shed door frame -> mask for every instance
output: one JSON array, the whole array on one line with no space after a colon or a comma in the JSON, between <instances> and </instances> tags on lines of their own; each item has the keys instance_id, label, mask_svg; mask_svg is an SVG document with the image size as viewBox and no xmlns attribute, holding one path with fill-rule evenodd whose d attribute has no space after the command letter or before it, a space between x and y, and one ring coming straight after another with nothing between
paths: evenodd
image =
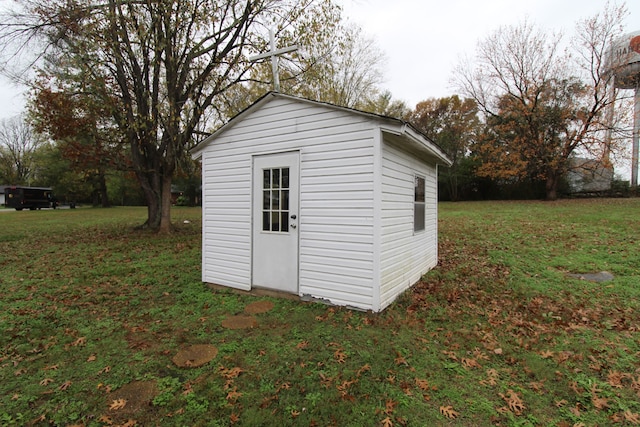
<instances>
[{"instance_id":1,"label":"shed door frame","mask_svg":"<svg viewBox=\"0 0 640 427\"><path fill-rule=\"evenodd\" d=\"M252 286L297 294L299 289L299 239L298 226L299 222L300 168L300 151L298 151L253 156L252 189Z\"/></svg>"}]
</instances>

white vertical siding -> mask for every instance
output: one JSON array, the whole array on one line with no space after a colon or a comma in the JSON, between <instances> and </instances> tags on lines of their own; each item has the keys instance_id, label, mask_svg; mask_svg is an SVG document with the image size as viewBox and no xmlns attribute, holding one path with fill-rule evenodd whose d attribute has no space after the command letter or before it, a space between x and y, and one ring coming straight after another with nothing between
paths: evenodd
<instances>
[{"instance_id":1,"label":"white vertical siding","mask_svg":"<svg viewBox=\"0 0 640 427\"><path fill-rule=\"evenodd\" d=\"M202 277L203 281L245 290L250 290L251 270L251 157L226 157L209 152L205 152L202 159L203 193L203 224Z\"/></svg>"},{"instance_id":2,"label":"white vertical siding","mask_svg":"<svg viewBox=\"0 0 640 427\"><path fill-rule=\"evenodd\" d=\"M420 161L410 154L386 142L383 146L382 173L382 216L381 261L381 309L385 308L401 293L420 279L422 275L437 264L437 173L435 164L430 165ZM414 178L417 175L425 177L425 202L426 214L424 231L413 232Z\"/></svg>"},{"instance_id":3,"label":"white vertical siding","mask_svg":"<svg viewBox=\"0 0 640 427\"><path fill-rule=\"evenodd\" d=\"M328 300L336 304L371 309L373 274L373 192L374 124L369 118L315 104L275 98L242 119L208 145L203 154L203 281L249 290L251 286L251 161L253 155L300 150L299 272L299 294Z\"/></svg>"}]
</instances>

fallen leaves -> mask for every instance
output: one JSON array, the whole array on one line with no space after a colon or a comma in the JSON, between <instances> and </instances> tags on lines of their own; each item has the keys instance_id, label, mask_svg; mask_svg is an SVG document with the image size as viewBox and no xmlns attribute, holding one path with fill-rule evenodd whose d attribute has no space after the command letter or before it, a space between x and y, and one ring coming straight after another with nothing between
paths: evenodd
<instances>
[{"instance_id":1,"label":"fallen leaves","mask_svg":"<svg viewBox=\"0 0 640 427\"><path fill-rule=\"evenodd\" d=\"M526 408L523 402L518 393L513 390L509 389L506 394L499 393L499 396L507 403L508 409L516 415L521 415Z\"/></svg>"},{"instance_id":2,"label":"fallen leaves","mask_svg":"<svg viewBox=\"0 0 640 427\"><path fill-rule=\"evenodd\" d=\"M609 399L598 396L598 393L602 392L602 390L598 388L598 386L595 382L590 389L591 395L591 401L595 408L599 410L601 410L605 409L609 406L608 404L608 400Z\"/></svg>"},{"instance_id":3,"label":"fallen leaves","mask_svg":"<svg viewBox=\"0 0 640 427\"><path fill-rule=\"evenodd\" d=\"M454 419L458 417L459 413L458 412L454 410L452 406L440 406L439 410L441 414L445 417L450 419Z\"/></svg>"},{"instance_id":4,"label":"fallen leaves","mask_svg":"<svg viewBox=\"0 0 640 427\"><path fill-rule=\"evenodd\" d=\"M126 405L127 404L127 400L123 399L115 399L117 400L113 400L109 407L110 410L119 410L123 409Z\"/></svg>"},{"instance_id":5,"label":"fallen leaves","mask_svg":"<svg viewBox=\"0 0 640 427\"><path fill-rule=\"evenodd\" d=\"M79 337L81 338L77 338L72 344L71 342L71 346L75 347L82 346L86 345L87 339L86 337Z\"/></svg>"},{"instance_id":6,"label":"fallen leaves","mask_svg":"<svg viewBox=\"0 0 640 427\"><path fill-rule=\"evenodd\" d=\"M610 371L607 376L607 382L611 387L621 389L625 387L623 383L624 380L629 380L633 385L633 376L629 374L623 373L616 371Z\"/></svg>"},{"instance_id":7,"label":"fallen leaves","mask_svg":"<svg viewBox=\"0 0 640 427\"><path fill-rule=\"evenodd\" d=\"M482 380L480 380L480 384L488 386L495 386L498 384L497 381L499 377L498 371L495 369L488 369L486 372L487 378Z\"/></svg>"},{"instance_id":8,"label":"fallen leaves","mask_svg":"<svg viewBox=\"0 0 640 427\"><path fill-rule=\"evenodd\" d=\"M545 350L540 352L540 356L544 359L546 359L553 358L554 354L553 352L548 350Z\"/></svg>"},{"instance_id":9,"label":"fallen leaves","mask_svg":"<svg viewBox=\"0 0 640 427\"><path fill-rule=\"evenodd\" d=\"M430 386L427 380L416 378L414 380L419 389L423 391L427 391L430 390Z\"/></svg>"},{"instance_id":10,"label":"fallen leaves","mask_svg":"<svg viewBox=\"0 0 640 427\"><path fill-rule=\"evenodd\" d=\"M334 358L338 364L344 364L346 361L347 355L344 351L340 350L336 350L334 353Z\"/></svg>"},{"instance_id":11,"label":"fallen leaves","mask_svg":"<svg viewBox=\"0 0 640 427\"><path fill-rule=\"evenodd\" d=\"M461 361L462 365L466 368L473 369L477 368L481 368L481 366L475 359L471 358L462 358Z\"/></svg>"},{"instance_id":12,"label":"fallen leaves","mask_svg":"<svg viewBox=\"0 0 640 427\"><path fill-rule=\"evenodd\" d=\"M632 411L628 410L623 413L624 420L634 425L640 425L640 414L631 412Z\"/></svg>"},{"instance_id":13,"label":"fallen leaves","mask_svg":"<svg viewBox=\"0 0 640 427\"><path fill-rule=\"evenodd\" d=\"M72 382L70 381L66 381L58 387L59 390L64 391L68 389L71 386Z\"/></svg>"},{"instance_id":14,"label":"fallen leaves","mask_svg":"<svg viewBox=\"0 0 640 427\"><path fill-rule=\"evenodd\" d=\"M104 424L120 425L134 412L141 426L162 422L134 411L136 400L119 401L118 387L142 364L159 367L153 374L168 385L160 405L153 405L154 416L176 416L184 412L183 423L193 422L193 411L186 403L208 402L222 423L238 425L251 424L250 415L263 400L265 417L272 413L272 423L310 425L351 425L348 409L353 406L347 399L353 398L368 413L370 425L403 427L402 416L407 416L408 425L425 418L424 425L479 423L477 402L482 402L492 419L483 421L497 426L531 422L569 427L582 420L589 425L640 425L640 414L634 403L640 395L640 380L636 362L638 314L626 311L617 312L595 287L583 296L575 289L537 297L535 288L519 294L517 282L528 279L514 268L512 280L502 282L509 268L494 265L473 247L459 247L462 275L445 267L440 274L425 277L421 291L408 291L409 296L382 313L363 313L315 307L305 314L308 326L297 315L288 319L288 302L278 302L277 312L259 319L269 327L238 333L220 330L219 316L242 312L243 297L233 297L221 313L213 302L218 295L200 300L186 312L190 321L172 318L169 311L162 316L131 316L116 317L116 325L140 319L144 326L126 327L155 345L136 350L139 357L131 358L129 351L121 354L93 329L74 327L67 336L37 336L15 348L8 346L0 356L1 371L14 382L27 386L5 390L6 402L16 408L48 400L49 392L69 401L84 393L100 396L99 407L80 415L107 413L114 419ZM169 360L176 345L185 345L208 336L226 348L208 368L176 374ZM44 344L56 341L51 356L65 347L65 358L48 357ZM180 291L171 289L171 304L181 304ZM333 407L334 421L316 414ZM74 383L66 392L56 390L65 379ZM128 279L113 282L114 289L127 287ZM445 266L454 262L450 253L443 252ZM580 324L585 332L575 333L571 324ZM94 303L85 305L87 310L98 310ZM45 411L35 406L32 417ZM161 304L164 298L153 298L153 304ZM144 309L144 293L137 304ZM348 330L348 326L362 327L362 331ZM162 290L156 286L152 295L159 295ZM620 324L627 328L615 336ZM100 301L96 292L91 301ZM105 316L101 310L92 316ZM404 310L411 303L411 313ZM111 393L108 384L117 390Z\"/></svg>"},{"instance_id":15,"label":"fallen leaves","mask_svg":"<svg viewBox=\"0 0 640 427\"><path fill-rule=\"evenodd\" d=\"M244 394L242 393L237 391L237 387L234 387L232 390L227 393L226 400L233 402L235 402Z\"/></svg>"},{"instance_id":16,"label":"fallen leaves","mask_svg":"<svg viewBox=\"0 0 640 427\"><path fill-rule=\"evenodd\" d=\"M228 369L221 366L219 369L219 373L225 378L228 380L231 379L237 378L243 372L244 372L242 368L238 367L235 367Z\"/></svg>"},{"instance_id":17,"label":"fallen leaves","mask_svg":"<svg viewBox=\"0 0 640 427\"><path fill-rule=\"evenodd\" d=\"M46 378L39 382L39 384L42 386L46 386L53 382L53 379L49 378Z\"/></svg>"}]
</instances>

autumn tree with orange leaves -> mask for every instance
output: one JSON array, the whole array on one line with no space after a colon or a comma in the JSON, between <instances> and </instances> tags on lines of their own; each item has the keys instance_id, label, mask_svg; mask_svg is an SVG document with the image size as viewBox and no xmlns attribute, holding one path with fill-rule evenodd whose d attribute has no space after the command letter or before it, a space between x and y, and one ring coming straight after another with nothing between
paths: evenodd
<instances>
[{"instance_id":1,"label":"autumn tree with orange leaves","mask_svg":"<svg viewBox=\"0 0 640 427\"><path fill-rule=\"evenodd\" d=\"M461 99L457 95L438 99L432 98L418 103L415 108L408 116L408 121L442 148L452 161L451 167L439 170L439 181L443 184L450 199L456 201L460 199L463 187L468 186L473 178L473 168L470 150L477 140L481 125L478 114L478 108L476 103L472 98Z\"/></svg>"},{"instance_id":2,"label":"autumn tree with orange leaves","mask_svg":"<svg viewBox=\"0 0 640 427\"><path fill-rule=\"evenodd\" d=\"M602 13L578 23L576 36L567 51L562 50L562 35L550 33L527 22L514 26L503 27L487 38L479 42L475 62L466 61L457 66L455 80L462 93L476 101L485 119L486 131L474 148L482 164L477 174L505 183L511 183L523 180L544 182L547 200L555 200L558 196L558 187L561 179L571 167L571 157L581 156L595 159L610 167L609 154L617 148L606 139L606 130L611 128L612 122L606 113L616 98L612 93L611 74L607 73L607 52L612 40L619 36L622 30L620 25L627 12L623 6L607 6Z\"/></svg>"},{"instance_id":3,"label":"autumn tree with orange leaves","mask_svg":"<svg viewBox=\"0 0 640 427\"><path fill-rule=\"evenodd\" d=\"M110 206L107 190L107 176L110 171L117 170L124 171L132 167L125 155L119 133L109 118L110 104L105 104L103 99L97 99L86 94L79 96L70 91L53 90L45 80L40 80L36 85L30 100L31 119L38 131L49 136L56 143L61 154L69 163L72 169L83 176L83 180L92 186L94 205Z\"/></svg>"}]
</instances>

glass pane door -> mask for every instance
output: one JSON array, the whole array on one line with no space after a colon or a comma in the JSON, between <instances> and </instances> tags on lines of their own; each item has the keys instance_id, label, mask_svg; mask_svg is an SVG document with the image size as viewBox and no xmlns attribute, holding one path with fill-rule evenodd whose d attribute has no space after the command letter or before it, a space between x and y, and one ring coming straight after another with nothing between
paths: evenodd
<instances>
[{"instance_id":1,"label":"glass pane door","mask_svg":"<svg viewBox=\"0 0 640 427\"><path fill-rule=\"evenodd\" d=\"M263 190L262 213L262 230L265 231L285 233L289 231L289 168L281 168L263 169Z\"/></svg>"}]
</instances>

